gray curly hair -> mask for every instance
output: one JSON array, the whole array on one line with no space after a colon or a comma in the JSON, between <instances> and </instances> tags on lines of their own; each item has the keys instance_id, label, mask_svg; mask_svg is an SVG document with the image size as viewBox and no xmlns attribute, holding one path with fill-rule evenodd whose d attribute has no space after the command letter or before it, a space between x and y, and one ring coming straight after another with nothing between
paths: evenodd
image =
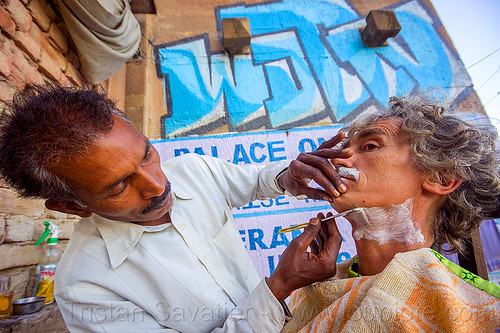
<instances>
[{"instance_id":1,"label":"gray curly hair","mask_svg":"<svg viewBox=\"0 0 500 333\"><path fill-rule=\"evenodd\" d=\"M347 129L349 137L361 129L382 119L397 117L402 119L400 129L407 137L414 167L422 173L431 174L434 179L441 182L447 175L463 181L460 186L447 196L445 201L437 213L433 225L434 246L443 251L443 244L449 244L448 252L464 252L465 242L480 225L482 221L498 209L498 198L500 194L500 166L499 155L496 147L497 131L491 124L472 125L456 115L451 115L448 106L446 94L441 90L433 89L423 92L417 92L399 97L390 98L388 108L360 117Z\"/></svg>"}]
</instances>

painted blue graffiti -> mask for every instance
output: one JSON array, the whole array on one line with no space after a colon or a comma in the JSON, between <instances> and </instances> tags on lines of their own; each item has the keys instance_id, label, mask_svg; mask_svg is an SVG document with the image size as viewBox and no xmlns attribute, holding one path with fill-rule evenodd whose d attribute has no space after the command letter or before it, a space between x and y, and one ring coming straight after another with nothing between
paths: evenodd
<instances>
[{"instance_id":1,"label":"painted blue graffiti","mask_svg":"<svg viewBox=\"0 0 500 333\"><path fill-rule=\"evenodd\" d=\"M390 96L417 88L436 86L458 95L457 88L470 86L470 80L457 56L442 39L436 29L439 22L419 0L399 3L393 8L403 29L386 47L368 48L361 41L359 30L364 26L364 18L346 2L284 0L280 2L232 6L216 9L216 19L220 28L222 18L245 17L249 19L252 35L250 55L239 55L231 59L223 53L210 53L207 36L203 35L173 43L156 46L158 73L165 81L165 93L169 114L162 117L162 137L205 133L222 126L231 131L244 131L258 128L283 129L306 125L321 121L335 123L349 120L373 104L385 104Z\"/></svg>"}]
</instances>

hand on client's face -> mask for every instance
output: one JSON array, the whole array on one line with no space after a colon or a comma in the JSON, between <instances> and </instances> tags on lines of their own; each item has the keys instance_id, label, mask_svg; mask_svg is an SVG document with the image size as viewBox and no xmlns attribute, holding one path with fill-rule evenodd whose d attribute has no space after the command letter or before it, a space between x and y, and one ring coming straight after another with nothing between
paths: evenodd
<instances>
[{"instance_id":1,"label":"hand on client's face","mask_svg":"<svg viewBox=\"0 0 500 333\"><path fill-rule=\"evenodd\" d=\"M309 225L305 228L303 233L292 241L283 253L275 270L271 276L267 281L269 287L277 299L280 301L284 300L294 290L331 277L335 275L336 271L336 263L342 240L342 238L336 224L335 220L320 222L325 216L320 212L316 218L311 219ZM310 247L312 252L306 251ZM327 216L332 216L330 212Z\"/></svg>"},{"instance_id":2,"label":"hand on client's face","mask_svg":"<svg viewBox=\"0 0 500 333\"><path fill-rule=\"evenodd\" d=\"M301 153L296 160L291 162L288 169L279 179L279 184L291 194L295 196L304 195L311 199L323 200L331 202L333 198L339 197L341 193L345 192L346 188L341 178L337 173L335 168L329 160L336 158L349 158L352 154L351 149L331 149L344 139L345 134L342 131L331 139L322 143L315 151L308 153ZM324 190L309 187L308 183L311 179L324 188Z\"/></svg>"}]
</instances>

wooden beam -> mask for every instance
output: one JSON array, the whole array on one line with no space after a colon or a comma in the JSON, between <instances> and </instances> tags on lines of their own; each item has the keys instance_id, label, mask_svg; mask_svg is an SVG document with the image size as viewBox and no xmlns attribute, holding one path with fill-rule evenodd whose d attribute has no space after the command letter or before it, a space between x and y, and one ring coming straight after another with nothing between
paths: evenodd
<instances>
[{"instance_id":1,"label":"wooden beam","mask_svg":"<svg viewBox=\"0 0 500 333\"><path fill-rule=\"evenodd\" d=\"M154 0L131 0L130 2L132 13L137 14L156 14L156 8Z\"/></svg>"}]
</instances>

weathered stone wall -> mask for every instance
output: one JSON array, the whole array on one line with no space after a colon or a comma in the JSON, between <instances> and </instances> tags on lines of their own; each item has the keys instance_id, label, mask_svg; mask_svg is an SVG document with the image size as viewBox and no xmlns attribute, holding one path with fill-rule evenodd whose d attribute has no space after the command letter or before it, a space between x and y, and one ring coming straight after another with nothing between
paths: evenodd
<instances>
[{"instance_id":1,"label":"weathered stone wall","mask_svg":"<svg viewBox=\"0 0 500 333\"><path fill-rule=\"evenodd\" d=\"M59 226L63 231L59 234L61 249L65 247L75 224L78 220L77 216L60 213L46 209L42 200L34 200L19 198L13 190L6 188L0 188L0 275L10 277L10 290L15 292L14 299L32 296L34 279L34 269L37 263L40 247L33 244L43 232L43 221L49 221Z\"/></svg>"}]
</instances>

